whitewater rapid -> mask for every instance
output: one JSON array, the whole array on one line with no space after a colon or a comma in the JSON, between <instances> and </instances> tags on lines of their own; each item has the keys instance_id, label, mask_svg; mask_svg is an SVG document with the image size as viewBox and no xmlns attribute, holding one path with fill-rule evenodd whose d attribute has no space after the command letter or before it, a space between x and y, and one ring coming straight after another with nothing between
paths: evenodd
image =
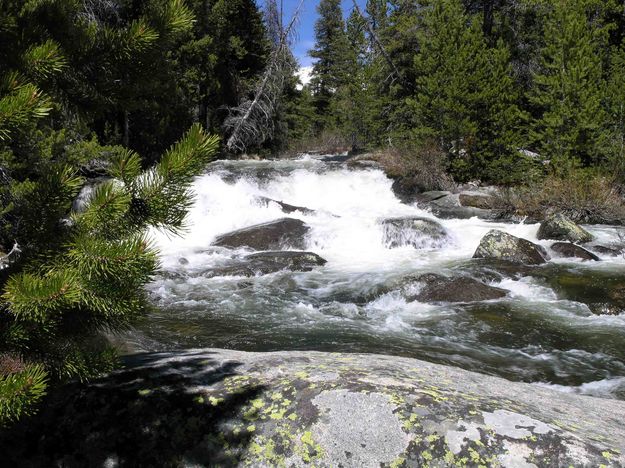
<instances>
[{"instance_id":1,"label":"whitewater rapid","mask_svg":"<svg viewBox=\"0 0 625 468\"><path fill-rule=\"evenodd\" d=\"M442 220L418 206L400 203L391 190L392 181L379 169L349 169L342 164L324 161L321 157L304 156L296 160L264 161L218 161L193 186L196 201L187 218L187 229L182 237L172 237L156 232L152 234L160 253L163 273L148 287L155 309L140 327L137 340L148 349L197 346L260 350L307 349L387 353L415 357L582 393L617 396L625 395L625 355L617 349L625 349L625 315L594 315L585 304L561 298L545 281L535 277L499 278L489 283L511 291L506 299L475 305L408 303L397 287L402 278L419 273L472 272L469 261L483 236L491 229L499 229L547 247L551 243L535 239L539 225L490 222L475 218ZM306 248L327 260L327 265L309 272L281 272L254 278L202 276L202 271L226 265L250 251L210 247L217 236L234 230L285 217L299 218L311 227ZM381 220L406 216L428 217L441 223L450 234L445 244L417 249L410 246L391 249L385 244ZM603 262L587 263L569 259L553 259L550 263L559 268L616 276L625 270L625 261L619 257L602 257ZM619 240L619 231L612 227L588 226L601 243L608 244ZM285 214L277 203L262 202L262 196L315 211Z\"/></svg>"}]
</instances>

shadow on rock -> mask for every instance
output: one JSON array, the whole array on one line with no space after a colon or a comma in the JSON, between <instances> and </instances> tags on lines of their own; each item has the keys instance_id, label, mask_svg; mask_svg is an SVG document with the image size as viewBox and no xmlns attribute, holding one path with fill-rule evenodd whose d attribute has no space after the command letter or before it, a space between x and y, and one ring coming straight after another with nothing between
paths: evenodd
<instances>
[{"instance_id":1,"label":"shadow on rock","mask_svg":"<svg viewBox=\"0 0 625 468\"><path fill-rule=\"evenodd\" d=\"M90 384L75 383L63 386L50 395L46 406L39 415L0 433L0 460L3 466L62 466L67 467L100 466L131 466L234 465L239 461L238 455L245 450L254 433L232 429L231 419L263 391L263 387L258 385L241 386L235 392L218 394L213 391L222 385L224 379L237 375L235 371L241 364L237 362L219 362L204 355L178 362L168 354L155 355L135 356L130 359L131 370L122 371Z\"/></svg>"}]
</instances>

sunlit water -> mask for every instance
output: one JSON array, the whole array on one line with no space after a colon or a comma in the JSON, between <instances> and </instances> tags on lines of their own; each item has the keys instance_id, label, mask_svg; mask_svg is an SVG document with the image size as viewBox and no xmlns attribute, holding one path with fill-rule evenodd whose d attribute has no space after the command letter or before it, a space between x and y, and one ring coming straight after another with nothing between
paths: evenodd
<instances>
[{"instance_id":1,"label":"sunlit water","mask_svg":"<svg viewBox=\"0 0 625 468\"><path fill-rule=\"evenodd\" d=\"M538 225L493 223L481 220L439 220L451 235L445 245L422 249L407 247L391 249L384 244L381 219L402 216L435 217L417 206L403 205L392 193L391 182L379 169L351 170L338 163L323 162L320 158L306 157L294 161L216 162L194 185L197 201L189 216L189 229L182 239L154 234L161 253L163 272L148 288L155 307L132 339L149 350L189 347L217 347L258 351L283 350L310 350L381 353L413 357L504 377L551 386L561 390L625 399L625 315L596 315L581 298L559 289L553 278L591 277L603 284L617 284L625 273L624 259L604 257L602 262L585 263L557 258L528 275L512 278L488 273L488 269L470 260L482 236L494 228L549 246L536 240ZM205 278L202 272L246 255L249 251L210 247L216 235L287 216L302 219L312 228L306 246L329 262L325 266L306 273L281 272L254 278L230 277ZM407 301L401 294L402 279L425 271L450 275L467 274L511 291L507 298L476 304L429 304ZM314 214L293 213L286 216L277 204L261 204L259 195L315 210ZM618 230L610 227L587 227L605 244L618 240Z\"/></svg>"}]
</instances>

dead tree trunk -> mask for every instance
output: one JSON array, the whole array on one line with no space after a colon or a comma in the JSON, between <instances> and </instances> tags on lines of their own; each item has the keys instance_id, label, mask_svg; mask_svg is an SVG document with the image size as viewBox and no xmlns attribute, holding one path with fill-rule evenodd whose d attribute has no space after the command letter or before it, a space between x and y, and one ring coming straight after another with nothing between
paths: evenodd
<instances>
[{"instance_id":1,"label":"dead tree trunk","mask_svg":"<svg viewBox=\"0 0 625 468\"><path fill-rule=\"evenodd\" d=\"M401 76L399 71L384 47L381 42L378 36L372 26L369 20L364 14L360 8L356 0L353 0L354 7L358 13L364 21L368 31L374 42L379 51L391 69L396 78L397 79L401 80Z\"/></svg>"},{"instance_id":2,"label":"dead tree trunk","mask_svg":"<svg viewBox=\"0 0 625 468\"><path fill-rule=\"evenodd\" d=\"M246 100L237 107L231 110L231 115L225 122L225 128L231 132L226 144L227 150L231 152L242 152L251 146L259 144L270 138L274 131L272 120L278 103L283 91L286 77L293 75L295 68L295 63L292 59L289 48L289 38L299 15L304 0L301 0L287 28L281 32L279 42L275 45L268 64L256 89L252 100Z\"/></svg>"}]
</instances>

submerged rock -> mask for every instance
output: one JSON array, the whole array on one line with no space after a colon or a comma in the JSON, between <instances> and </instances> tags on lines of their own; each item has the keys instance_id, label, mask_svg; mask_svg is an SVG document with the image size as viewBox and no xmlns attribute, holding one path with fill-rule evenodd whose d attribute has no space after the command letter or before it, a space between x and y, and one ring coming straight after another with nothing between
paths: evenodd
<instances>
[{"instance_id":1,"label":"submerged rock","mask_svg":"<svg viewBox=\"0 0 625 468\"><path fill-rule=\"evenodd\" d=\"M459 277L451 278L436 274L426 274L411 279L408 285L404 286L404 292L405 296L408 301L430 302L474 302L491 300L505 297L509 293L506 290L491 286L471 278L467 277Z\"/></svg>"},{"instance_id":2,"label":"submerged rock","mask_svg":"<svg viewBox=\"0 0 625 468\"><path fill-rule=\"evenodd\" d=\"M546 239L566 241L576 243L585 243L593 240L593 236L588 232L560 213L547 217L541 224L537 236L541 240Z\"/></svg>"},{"instance_id":3,"label":"submerged rock","mask_svg":"<svg viewBox=\"0 0 625 468\"><path fill-rule=\"evenodd\" d=\"M236 276L251 277L279 272L285 270L305 272L313 270L316 267L325 265L327 261L313 252L287 251L269 251L246 256L243 260L233 264L209 269L202 272L201 276L209 278L224 276Z\"/></svg>"},{"instance_id":4,"label":"submerged rock","mask_svg":"<svg viewBox=\"0 0 625 468\"><path fill-rule=\"evenodd\" d=\"M199 275L206 278L223 277L253 277L257 274L248 264L242 263L241 264L231 265L212 268L204 271ZM265 274L270 273L275 271L271 271L269 272L265 272Z\"/></svg>"},{"instance_id":5,"label":"submerged rock","mask_svg":"<svg viewBox=\"0 0 625 468\"><path fill-rule=\"evenodd\" d=\"M367 467L392 466L623 466L625 462L625 402L580 396L416 360L391 356L305 352L249 353L234 351L207 349L184 352L139 355L128 358L126 368L91 384L74 383L58 389L38 415L0 433L1 456L6 466L311 466L352 466Z\"/></svg>"},{"instance_id":6,"label":"submerged rock","mask_svg":"<svg viewBox=\"0 0 625 468\"><path fill-rule=\"evenodd\" d=\"M257 197L257 200L264 205L267 205L271 203L275 203L280 207L282 211L288 214L298 211L306 215L311 215L316 213L316 211L308 208L292 205L266 197Z\"/></svg>"},{"instance_id":7,"label":"submerged rock","mask_svg":"<svg viewBox=\"0 0 625 468\"><path fill-rule=\"evenodd\" d=\"M568 258L580 258L584 260L593 261L600 261L599 257L591 252L575 244L566 242L557 242L552 245L551 249L559 254L563 257Z\"/></svg>"},{"instance_id":8,"label":"submerged rock","mask_svg":"<svg viewBox=\"0 0 625 468\"><path fill-rule=\"evenodd\" d=\"M278 250L284 248L304 249L306 245L305 238L311 228L302 221L292 218L285 218L249 227L232 232L218 237L212 245L231 248L248 247L257 250Z\"/></svg>"},{"instance_id":9,"label":"submerged rock","mask_svg":"<svg viewBox=\"0 0 625 468\"><path fill-rule=\"evenodd\" d=\"M405 246L411 246L418 249L423 248L440 248L446 243L448 236L446 229L439 223L431 219L420 217L404 217L400 218L392 218L382 221L384 236L383 242L390 248L395 248Z\"/></svg>"},{"instance_id":10,"label":"submerged rock","mask_svg":"<svg viewBox=\"0 0 625 468\"><path fill-rule=\"evenodd\" d=\"M625 248L621 246L609 246L597 245L593 245L588 247L598 253L602 255L606 255L614 257L623 255Z\"/></svg>"},{"instance_id":11,"label":"submerged rock","mask_svg":"<svg viewBox=\"0 0 625 468\"><path fill-rule=\"evenodd\" d=\"M574 268L564 265L556 265L543 271L539 270L535 272L536 276L541 278L555 291L559 298L586 304L594 314L610 314L617 315L625 312L625 275L621 272Z\"/></svg>"},{"instance_id":12,"label":"submerged rock","mask_svg":"<svg viewBox=\"0 0 625 468\"><path fill-rule=\"evenodd\" d=\"M473 258L490 258L509 261L515 263L534 265L545 263L549 259L549 255L544 248L525 239L519 238L498 230L491 230L482 238Z\"/></svg>"},{"instance_id":13,"label":"submerged rock","mask_svg":"<svg viewBox=\"0 0 625 468\"><path fill-rule=\"evenodd\" d=\"M268 252L263 252L246 256L245 259L251 263L253 269L255 265L274 265L280 267L280 270L285 269L293 271L310 271L316 267L325 265L327 261L315 253L309 252L287 251L270 251Z\"/></svg>"}]
</instances>

